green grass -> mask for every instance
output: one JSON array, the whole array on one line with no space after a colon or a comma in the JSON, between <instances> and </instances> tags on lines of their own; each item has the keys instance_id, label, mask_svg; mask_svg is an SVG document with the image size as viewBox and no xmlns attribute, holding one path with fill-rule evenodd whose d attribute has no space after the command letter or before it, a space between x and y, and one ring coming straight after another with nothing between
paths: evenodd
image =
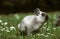
<instances>
[{"instance_id":1,"label":"green grass","mask_svg":"<svg viewBox=\"0 0 60 39\"><path fill-rule=\"evenodd\" d=\"M28 37L29 36L24 36L20 35L20 34L17 27L18 23L20 23L23 18L24 17L28 15L31 15L31 13L26 14L28 13L15 14L5 15L0 15L0 39L60 39L60 27L57 27L53 24L57 16L58 14L59 16L59 12L49 12L48 16L49 14L49 21L43 25L40 29L39 33L33 34L35 35L31 35Z\"/></svg>"}]
</instances>

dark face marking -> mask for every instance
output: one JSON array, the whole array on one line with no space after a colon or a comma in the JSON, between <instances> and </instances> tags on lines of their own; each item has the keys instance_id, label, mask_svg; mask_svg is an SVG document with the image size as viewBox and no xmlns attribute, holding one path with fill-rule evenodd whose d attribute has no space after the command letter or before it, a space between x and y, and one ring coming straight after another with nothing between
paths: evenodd
<instances>
[{"instance_id":1,"label":"dark face marking","mask_svg":"<svg viewBox=\"0 0 60 39\"><path fill-rule=\"evenodd\" d=\"M48 21L49 18L48 15L46 15L45 20L46 21Z\"/></svg>"},{"instance_id":2,"label":"dark face marking","mask_svg":"<svg viewBox=\"0 0 60 39\"><path fill-rule=\"evenodd\" d=\"M43 13L40 15L44 16L47 14Z\"/></svg>"}]
</instances>

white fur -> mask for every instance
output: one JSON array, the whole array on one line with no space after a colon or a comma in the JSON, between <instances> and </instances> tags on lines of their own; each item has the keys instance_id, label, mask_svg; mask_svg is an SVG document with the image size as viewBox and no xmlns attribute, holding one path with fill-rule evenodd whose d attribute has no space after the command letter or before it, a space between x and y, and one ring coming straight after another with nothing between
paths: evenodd
<instances>
[{"instance_id":1,"label":"white fur","mask_svg":"<svg viewBox=\"0 0 60 39\"><path fill-rule=\"evenodd\" d=\"M38 11L39 13L38 17L37 15L32 15L24 17L22 21L20 21L22 22L18 24L18 28L22 33L22 31L26 31L28 36L32 33L31 32L35 31L35 30L39 29L39 28L45 20L45 16L40 15L44 12L41 12L40 10Z\"/></svg>"}]
</instances>

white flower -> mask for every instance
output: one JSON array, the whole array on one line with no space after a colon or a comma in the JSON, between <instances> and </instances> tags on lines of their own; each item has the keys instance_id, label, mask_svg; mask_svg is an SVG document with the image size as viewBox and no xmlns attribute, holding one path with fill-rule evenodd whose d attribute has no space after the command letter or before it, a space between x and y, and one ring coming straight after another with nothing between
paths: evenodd
<instances>
[{"instance_id":1,"label":"white flower","mask_svg":"<svg viewBox=\"0 0 60 39\"><path fill-rule=\"evenodd\" d=\"M0 24L2 25L7 25L9 23L7 22L3 23Z\"/></svg>"},{"instance_id":2,"label":"white flower","mask_svg":"<svg viewBox=\"0 0 60 39\"><path fill-rule=\"evenodd\" d=\"M5 22L4 25L7 25L9 23Z\"/></svg>"},{"instance_id":3,"label":"white flower","mask_svg":"<svg viewBox=\"0 0 60 39\"><path fill-rule=\"evenodd\" d=\"M44 34L40 34L43 36L44 36Z\"/></svg>"},{"instance_id":4,"label":"white flower","mask_svg":"<svg viewBox=\"0 0 60 39\"><path fill-rule=\"evenodd\" d=\"M15 16L18 20L19 18L19 17L16 13Z\"/></svg>"},{"instance_id":5,"label":"white flower","mask_svg":"<svg viewBox=\"0 0 60 39\"><path fill-rule=\"evenodd\" d=\"M53 36L55 34L50 34Z\"/></svg>"},{"instance_id":6,"label":"white flower","mask_svg":"<svg viewBox=\"0 0 60 39\"><path fill-rule=\"evenodd\" d=\"M31 34L30 34L31 36L33 35Z\"/></svg>"},{"instance_id":7,"label":"white flower","mask_svg":"<svg viewBox=\"0 0 60 39\"><path fill-rule=\"evenodd\" d=\"M1 25L4 25L4 23L1 23Z\"/></svg>"},{"instance_id":8,"label":"white flower","mask_svg":"<svg viewBox=\"0 0 60 39\"><path fill-rule=\"evenodd\" d=\"M42 27L45 29L46 29L46 27Z\"/></svg>"},{"instance_id":9,"label":"white flower","mask_svg":"<svg viewBox=\"0 0 60 39\"><path fill-rule=\"evenodd\" d=\"M37 35L38 36L40 36L39 32Z\"/></svg>"},{"instance_id":10,"label":"white flower","mask_svg":"<svg viewBox=\"0 0 60 39\"><path fill-rule=\"evenodd\" d=\"M57 28L53 27L54 30L57 30L55 29Z\"/></svg>"},{"instance_id":11,"label":"white flower","mask_svg":"<svg viewBox=\"0 0 60 39\"><path fill-rule=\"evenodd\" d=\"M0 20L0 23L2 23L2 20Z\"/></svg>"},{"instance_id":12,"label":"white flower","mask_svg":"<svg viewBox=\"0 0 60 39\"><path fill-rule=\"evenodd\" d=\"M55 34L50 33L46 33L52 35L53 36Z\"/></svg>"},{"instance_id":13,"label":"white flower","mask_svg":"<svg viewBox=\"0 0 60 39\"><path fill-rule=\"evenodd\" d=\"M51 29L47 28L47 32L48 31Z\"/></svg>"},{"instance_id":14,"label":"white flower","mask_svg":"<svg viewBox=\"0 0 60 39\"><path fill-rule=\"evenodd\" d=\"M11 31L8 29L4 31L9 32Z\"/></svg>"},{"instance_id":15,"label":"white flower","mask_svg":"<svg viewBox=\"0 0 60 39\"><path fill-rule=\"evenodd\" d=\"M6 28L2 28L1 31L4 31L5 29Z\"/></svg>"},{"instance_id":16,"label":"white flower","mask_svg":"<svg viewBox=\"0 0 60 39\"><path fill-rule=\"evenodd\" d=\"M52 33L48 33L46 34L50 34Z\"/></svg>"},{"instance_id":17,"label":"white flower","mask_svg":"<svg viewBox=\"0 0 60 39\"><path fill-rule=\"evenodd\" d=\"M16 30L14 26L12 26L11 25L10 30Z\"/></svg>"},{"instance_id":18,"label":"white flower","mask_svg":"<svg viewBox=\"0 0 60 39\"><path fill-rule=\"evenodd\" d=\"M47 23L44 23L45 26Z\"/></svg>"},{"instance_id":19,"label":"white flower","mask_svg":"<svg viewBox=\"0 0 60 39\"><path fill-rule=\"evenodd\" d=\"M42 35L40 36L48 37L49 35L40 34Z\"/></svg>"},{"instance_id":20,"label":"white flower","mask_svg":"<svg viewBox=\"0 0 60 39\"><path fill-rule=\"evenodd\" d=\"M43 37L48 37L50 35L46 35Z\"/></svg>"},{"instance_id":21,"label":"white flower","mask_svg":"<svg viewBox=\"0 0 60 39\"><path fill-rule=\"evenodd\" d=\"M10 32L9 28L7 26L5 31L7 32Z\"/></svg>"}]
</instances>

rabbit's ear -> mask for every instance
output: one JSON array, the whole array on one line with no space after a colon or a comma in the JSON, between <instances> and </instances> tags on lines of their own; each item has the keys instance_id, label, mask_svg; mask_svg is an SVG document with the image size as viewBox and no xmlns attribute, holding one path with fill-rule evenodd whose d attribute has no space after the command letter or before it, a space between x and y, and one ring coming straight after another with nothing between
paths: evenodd
<instances>
[{"instance_id":1,"label":"rabbit's ear","mask_svg":"<svg viewBox=\"0 0 60 39\"><path fill-rule=\"evenodd\" d=\"M37 10L35 9L34 8L34 12L37 16L39 14Z\"/></svg>"},{"instance_id":2,"label":"rabbit's ear","mask_svg":"<svg viewBox=\"0 0 60 39\"><path fill-rule=\"evenodd\" d=\"M42 13L42 11L38 8L35 9L40 13Z\"/></svg>"},{"instance_id":3,"label":"rabbit's ear","mask_svg":"<svg viewBox=\"0 0 60 39\"><path fill-rule=\"evenodd\" d=\"M38 8L35 9L38 11L40 11L40 9Z\"/></svg>"},{"instance_id":4,"label":"rabbit's ear","mask_svg":"<svg viewBox=\"0 0 60 39\"><path fill-rule=\"evenodd\" d=\"M34 8L34 12L37 16L40 12L38 11L40 11L37 7L35 10Z\"/></svg>"}]
</instances>

